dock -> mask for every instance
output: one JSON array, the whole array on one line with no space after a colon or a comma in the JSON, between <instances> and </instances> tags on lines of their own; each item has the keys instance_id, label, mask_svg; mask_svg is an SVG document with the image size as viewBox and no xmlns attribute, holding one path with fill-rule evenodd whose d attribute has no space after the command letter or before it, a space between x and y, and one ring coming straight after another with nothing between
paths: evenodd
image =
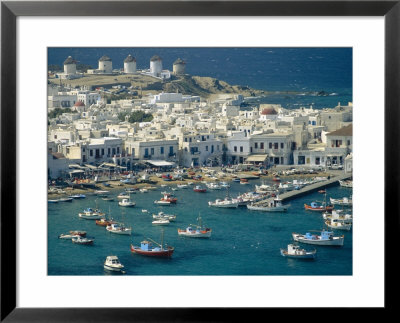
<instances>
[{"instance_id":1,"label":"dock","mask_svg":"<svg viewBox=\"0 0 400 323\"><path fill-rule=\"evenodd\" d=\"M279 195L280 198L284 201L292 200L293 199L310 193L330 186L339 185L339 180L344 180L348 179L352 177L352 173L347 173L345 174L344 174L332 177L329 180L323 181L309 185L306 186L298 190L295 190L280 194ZM265 200L262 200L254 204L261 204L265 202Z\"/></svg>"}]
</instances>

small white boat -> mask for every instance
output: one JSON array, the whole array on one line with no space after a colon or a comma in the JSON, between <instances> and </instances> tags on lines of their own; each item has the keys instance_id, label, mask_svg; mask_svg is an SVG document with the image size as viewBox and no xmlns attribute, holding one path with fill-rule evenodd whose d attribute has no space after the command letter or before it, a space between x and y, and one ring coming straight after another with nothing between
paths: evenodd
<instances>
[{"instance_id":1,"label":"small white boat","mask_svg":"<svg viewBox=\"0 0 400 323\"><path fill-rule=\"evenodd\" d=\"M97 220L105 217L105 213L102 212L98 209L87 208L82 212L78 214L80 218L92 220Z\"/></svg>"},{"instance_id":2,"label":"small white boat","mask_svg":"<svg viewBox=\"0 0 400 323\"><path fill-rule=\"evenodd\" d=\"M351 180L339 180L339 183L341 187L352 188L353 186L353 181Z\"/></svg>"},{"instance_id":3,"label":"small white boat","mask_svg":"<svg viewBox=\"0 0 400 323\"><path fill-rule=\"evenodd\" d=\"M224 199L216 199L214 202L210 201L208 202L209 206L221 208L237 208L239 204L239 200L227 197Z\"/></svg>"},{"instance_id":4,"label":"small white boat","mask_svg":"<svg viewBox=\"0 0 400 323\"><path fill-rule=\"evenodd\" d=\"M338 199L330 198L330 200L331 204L335 205L346 206L352 206L352 198L344 197L342 199Z\"/></svg>"},{"instance_id":5,"label":"small white boat","mask_svg":"<svg viewBox=\"0 0 400 323\"><path fill-rule=\"evenodd\" d=\"M159 219L152 221L152 224L155 225L166 225L170 224L170 221L167 219Z\"/></svg>"},{"instance_id":6,"label":"small white boat","mask_svg":"<svg viewBox=\"0 0 400 323\"><path fill-rule=\"evenodd\" d=\"M48 203L58 203L59 201L60 200L56 200L52 199L53 200L48 200Z\"/></svg>"},{"instance_id":7,"label":"small white boat","mask_svg":"<svg viewBox=\"0 0 400 323\"><path fill-rule=\"evenodd\" d=\"M140 210L143 212L141 213L148 213L148 210L144 209Z\"/></svg>"},{"instance_id":8,"label":"small white boat","mask_svg":"<svg viewBox=\"0 0 400 323\"><path fill-rule=\"evenodd\" d=\"M327 213L323 213L323 218L326 220L331 220L335 219L341 221L349 223L352 223L353 219L353 216L350 214L341 214L342 210L332 210L332 213L326 212Z\"/></svg>"},{"instance_id":9,"label":"small white boat","mask_svg":"<svg viewBox=\"0 0 400 323\"><path fill-rule=\"evenodd\" d=\"M186 184L178 184L177 187L181 189L187 189L188 187L188 185Z\"/></svg>"},{"instance_id":10,"label":"small white boat","mask_svg":"<svg viewBox=\"0 0 400 323\"><path fill-rule=\"evenodd\" d=\"M221 186L216 183L207 183L206 186L211 190L221 190L222 188Z\"/></svg>"},{"instance_id":11,"label":"small white boat","mask_svg":"<svg viewBox=\"0 0 400 323\"><path fill-rule=\"evenodd\" d=\"M148 189L144 188L142 188L138 190L142 193L148 193Z\"/></svg>"},{"instance_id":12,"label":"small white boat","mask_svg":"<svg viewBox=\"0 0 400 323\"><path fill-rule=\"evenodd\" d=\"M121 192L117 197L119 199L125 199L130 197L129 193L125 192Z\"/></svg>"},{"instance_id":13,"label":"small white boat","mask_svg":"<svg viewBox=\"0 0 400 323\"><path fill-rule=\"evenodd\" d=\"M123 272L124 267L120 262L117 256L107 256L107 257L104 263L104 269L111 271L115 271L124 273L124 270Z\"/></svg>"},{"instance_id":14,"label":"small white boat","mask_svg":"<svg viewBox=\"0 0 400 323\"><path fill-rule=\"evenodd\" d=\"M167 206L171 205L171 202L166 200L157 200L153 202L155 203L154 204Z\"/></svg>"},{"instance_id":15,"label":"small white boat","mask_svg":"<svg viewBox=\"0 0 400 323\"><path fill-rule=\"evenodd\" d=\"M325 224L330 228L332 229L349 231L351 230L352 224L351 222L347 222L336 219L327 219L326 221L325 219Z\"/></svg>"},{"instance_id":16,"label":"small white boat","mask_svg":"<svg viewBox=\"0 0 400 323\"><path fill-rule=\"evenodd\" d=\"M128 228L123 225L124 224L118 223L112 223L106 227L106 230L112 233L123 235L131 235L132 229L133 228Z\"/></svg>"},{"instance_id":17,"label":"small white boat","mask_svg":"<svg viewBox=\"0 0 400 323\"><path fill-rule=\"evenodd\" d=\"M176 219L176 215L165 214L165 213L161 211L157 214L153 214L153 219L165 219L171 221L175 221Z\"/></svg>"},{"instance_id":18,"label":"small white boat","mask_svg":"<svg viewBox=\"0 0 400 323\"><path fill-rule=\"evenodd\" d=\"M225 182L220 182L220 186L225 188L229 188L230 187L229 183Z\"/></svg>"},{"instance_id":19,"label":"small white boat","mask_svg":"<svg viewBox=\"0 0 400 323\"><path fill-rule=\"evenodd\" d=\"M89 245L93 244L94 240L92 239L85 238L85 237L78 236L71 239L73 243L78 244Z\"/></svg>"},{"instance_id":20,"label":"small white boat","mask_svg":"<svg viewBox=\"0 0 400 323\"><path fill-rule=\"evenodd\" d=\"M281 255L285 257L295 258L302 259L314 259L316 255L316 250L310 251L304 250L306 249L301 249L298 245L290 244L289 244L287 249L280 249Z\"/></svg>"},{"instance_id":21,"label":"small white boat","mask_svg":"<svg viewBox=\"0 0 400 323\"><path fill-rule=\"evenodd\" d=\"M72 202L73 200L73 198L69 197L65 198L61 198L57 200L60 202Z\"/></svg>"},{"instance_id":22,"label":"small white boat","mask_svg":"<svg viewBox=\"0 0 400 323\"><path fill-rule=\"evenodd\" d=\"M315 235L308 232L304 235L305 234L296 233L292 233L292 236L294 240L295 241L307 244L319 245L328 246L343 246L344 240L344 236L334 236L333 232L324 230L322 230L320 234L315 234Z\"/></svg>"},{"instance_id":23,"label":"small white boat","mask_svg":"<svg viewBox=\"0 0 400 323\"><path fill-rule=\"evenodd\" d=\"M198 220L198 225L196 225L190 224L185 230L181 229L178 229L178 235L181 236L193 238L208 238L210 237L212 232L211 228L208 228L202 225L201 217L199 217Z\"/></svg>"},{"instance_id":24,"label":"small white boat","mask_svg":"<svg viewBox=\"0 0 400 323\"><path fill-rule=\"evenodd\" d=\"M272 200L270 200L266 201L266 203L262 205L248 204L247 207L250 210L268 212L285 212L289 209L287 208L291 205L284 205L282 204L282 200L278 197L277 197Z\"/></svg>"},{"instance_id":25,"label":"small white boat","mask_svg":"<svg viewBox=\"0 0 400 323\"><path fill-rule=\"evenodd\" d=\"M117 204L121 205L119 206L128 207L133 207L137 204L133 201L132 202L129 198L125 198Z\"/></svg>"},{"instance_id":26,"label":"small white boat","mask_svg":"<svg viewBox=\"0 0 400 323\"><path fill-rule=\"evenodd\" d=\"M82 194L77 194L69 196L70 198L77 199L81 199L86 198L86 195Z\"/></svg>"},{"instance_id":27,"label":"small white boat","mask_svg":"<svg viewBox=\"0 0 400 323\"><path fill-rule=\"evenodd\" d=\"M80 236L76 234L61 234L57 237L60 239L72 239Z\"/></svg>"},{"instance_id":28,"label":"small white boat","mask_svg":"<svg viewBox=\"0 0 400 323\"><path fill-rule=\"evenodd\" d=\"M97 195L101 194L100 195L109 193L109 191L105 190L96 190L94 193Z\"/></svg>"}]
</instances>

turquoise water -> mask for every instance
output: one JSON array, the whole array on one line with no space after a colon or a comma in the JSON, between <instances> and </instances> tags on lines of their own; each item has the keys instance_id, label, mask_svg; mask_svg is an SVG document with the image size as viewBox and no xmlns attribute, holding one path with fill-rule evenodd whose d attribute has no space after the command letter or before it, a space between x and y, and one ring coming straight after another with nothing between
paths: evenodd
<instances>
[{"instance_id":1,"label":"turquoise water","mask_svg":"<svg viewBox=\"0 0 400 323\"><path fill-rule=\"evenodd\" d=\"M107 255L117 255L126 268L126 275L352 275L352 231L337 231L338 234L345 234L344 247L317 247L317 258L313 261L283 258L280 254L280 248L286 248L292 241L291 232L304 233L309 230L318 230L323 228L322 214L304 211L303 204L322 199L322 195L317 192L289 201L291 205L287 213L267 213L252 211L242 207L235 209L222 209L209 207L207 202L227 195L225 190L202 193L193 192L191 188L178 190L173 192L178 199L178 204L170 206L156 206L153 201L161 198L161 192L167 188L159 187L154 191L132 194L131 198L136 202L135 208L123 208L119 206L116 197L121 190L114 191L109 195L115 197L114 202L108 202L94 196L88 196L81 200L75 200L70 203L48 204L48 275L110 275L103 268L103 263ZM121 236L110 233L103 227L97 226L93 220L80 219L78 215L85 207L96 207L96 199L99 208L108 213L109 207L113 218L133 228L132 236ZM130 243L138 244L147 237L159 242L162 228L164 228L164 242L176 248L171 259L163 259L140 256L130 253ZM199 213L207 226L212 228L212 236L208 239L192 239L178 236L177 229L196 223ZM69 240L58 239L58 234L67 233L71 230L86 230L88 235L95 238L94 246L75 245ZM162 227L152 225L152 214L160 211L178 216L176 221ZM230 195L235 196L239 193L254 190L254 184L259 184L261 180L251 180L249 186L231 182ZM351 195L351 189L335 186L328 189L328 197L338 198ZM308 250L315 246L303 245ZM141 209L147 209L149 213L142 213Z\"/></svg>"}]
</instances>

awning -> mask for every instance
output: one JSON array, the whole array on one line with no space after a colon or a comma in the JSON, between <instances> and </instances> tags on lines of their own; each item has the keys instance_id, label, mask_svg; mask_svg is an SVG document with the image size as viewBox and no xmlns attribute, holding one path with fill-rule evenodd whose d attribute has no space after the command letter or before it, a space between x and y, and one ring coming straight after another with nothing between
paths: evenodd
<instances>
[{"instance_id":1,"label":"awning","mask_svg":"<svg viewBox=\"0 0 400 323\"><path fill-rule=\"evenodd\" d=\"M264 155L250 155L246 160L246 162L264 162L268 157L268 155L266 154Z\"/></svg>"},{"instance_id":2,"label":"awning","mask_svg":"<svg viewBox=\"0 0 400 323\"><path fill-rule=\"evenodd\" d=\"M99 167L99 168L104 167L118 167L118 166L117 164L109 163L102 163Z\"/></svg>"},{"instance_id":3,"label":"awning","mask_svg":"<svg viewBox=\"0 0 400 323\"><path fill-rule=\"evenodd\" d=\"M73 171L69 171L69 174L86 173L85 172L84 170L71 170Z\"/></svg>"},{"instance_id":4,"label":"awning","mask_svg":"<svg viewBox=\"0 0 400 323\"><path fill-rule=\"evenodd\" d=\"M69 168L74 168L83 169L87 169L87 167L79 165L80 164L69 164Z\"/></svg>"},{"instance_id":5,"label":"awning","mask_svg":"<svg viewBox=\"0 0 400 323\"><path fill-rule=\"evenodd\" d=\"M154 166L160 167L167 166L173 166L176 164L172 162L169 162L161 160L149 160L145 162L148 163Z\"/></svg>"},{"instance_id":6,"label":"awning","mask_svg":"<svg viewBox=\"0 0 400 323\"><path fill-rule=\"evenodd\" d=\"M95 170L99 169L97 167L89 164L85 164L85 166L91 169Z\"/></svg>"}]
</instances>

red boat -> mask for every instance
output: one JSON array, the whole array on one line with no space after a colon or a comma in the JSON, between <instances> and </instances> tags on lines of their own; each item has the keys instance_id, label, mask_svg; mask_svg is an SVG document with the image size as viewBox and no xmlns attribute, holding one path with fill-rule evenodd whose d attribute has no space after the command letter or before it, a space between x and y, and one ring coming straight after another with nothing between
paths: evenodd
<instances>
[{"instance_id":1,"label":"red boat","mask_svg":"<svg viewBox=\"0 0 400 323\"><path fill-rule=\"evenodd\" d=\"M280 178L278 176L274 176L272 180L278 182L280 181Z\"/></svg>"},{"instance_id":2,"label":"red boat","mask_svg":"<svg viewBox=\"0 0 400 323\"><path fill-rule=\"evenodd\" d=\"M161 244L158 243L148 238L147 237L148 240L145 240L141 242L141 246L134 246L131 244L130 248L132 253L135 253L140 255L156 257L165 257L169 258L173 255L174 248L169 246L163 247L163 232L162 230L162 235ZM150 241L147 241L150 240L157 244L157 247L154 247Z\"/></svg>"},{"instance_id":3,"label":"red boat","mask_svg":"<svg viewBox=\"0 0 400 323\"><path fill-rule=\"evenodd\" d=\"M86 231L70 231L71 236L72 235L76 235L78 236L85 237L86 235Z\"/></svg>"},{"instance_id":4,"label":"red boat","mask_svg":"<svg viewBox=\"0 0 400 323\"><path fill-rule=\"evenodd\" d=\"M165 201L175 204L177 203L177 198L171 197L171 195L169 194L164 194L164 197L160 199L162 200L160 201Z\"/></svg>"},{"instance_id":5,"label":"red boat","mask_svg":"<svg viewBox=\"0 0 400 323\"><path fill-rule=\"evenodd\" d=\"M304 204L305 209L310 211L314 211L323 212L332 211L334 207L335 206L329 205L325 205L327 206L322 205L318 205L316 202L312 202L311 205Z\"/></svg>"},{"instance_id":6,"label":"red boat","mask_svg":"<svg viewBox=\"0 0 400 323\"><path fill-rule=\"evenodd\" d=\"M206 192L206 188L202 188L201 186L195 186L193 190L195 192Z\"/></svg>"},{"instance_id":7,"label":"red boat","mask_svg":"<svg viewBox=\"0 0 400 323\"><path fill-rule=\"evenodd\" d=\"M115 224L116 222L112 220L100 219L101 220L96 220L96 225L102 226L106 226L105 227L109 225L114 223Z\"/></svg>"}]
</instances>

